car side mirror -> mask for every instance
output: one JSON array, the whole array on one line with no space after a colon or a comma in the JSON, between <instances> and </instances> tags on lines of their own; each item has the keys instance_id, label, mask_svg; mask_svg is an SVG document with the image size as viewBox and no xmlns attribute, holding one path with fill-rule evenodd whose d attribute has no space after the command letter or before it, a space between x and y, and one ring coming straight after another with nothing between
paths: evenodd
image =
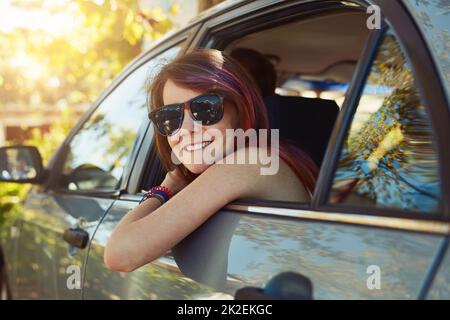
<instances>
[{"instance_id":1,"label":"car side mirror","mask_svg":"<svg viewBox=\"0 0 450 320\"><path fill-rule=\"evenodd\" d=\"M0 147L0 182L29 183L37 183L41 181L44 176L44 169L42 163L42 159L40 154L36 147L30 146L9 146L7 147Z\"/></svg>"}]
</instances>

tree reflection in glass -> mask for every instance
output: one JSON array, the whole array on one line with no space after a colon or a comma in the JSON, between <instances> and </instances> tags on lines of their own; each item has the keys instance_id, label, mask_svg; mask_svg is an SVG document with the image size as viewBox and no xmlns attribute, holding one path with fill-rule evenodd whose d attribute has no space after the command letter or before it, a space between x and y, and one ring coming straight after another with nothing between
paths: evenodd
<instances>
[{"instance_id":1,"label":"tree reflection in glass","mask_svg":"<svg viewBox=\"0 0 450 320\"><path fill-rule=\"evenodd\" d=\"M438 156L435 149L430 121L415 85L412 69L394 34L387 32L374 62L352 121L351 127L344 142L333 184L330 202L367 206L386 207L426 212L438 211L440 192Z\"/></svg>"}]
</instances>

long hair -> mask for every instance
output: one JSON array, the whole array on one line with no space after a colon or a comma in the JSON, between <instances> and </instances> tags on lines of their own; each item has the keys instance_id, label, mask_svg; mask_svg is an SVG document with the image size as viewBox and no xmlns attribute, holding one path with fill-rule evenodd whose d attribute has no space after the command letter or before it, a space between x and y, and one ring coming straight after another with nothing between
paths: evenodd
<instances>
[{"instance_id":1,"label":"long hair","mask_svg":"<svg viewBox=\"0 0 450 320\"><path fill-rule=\"evenodd\" d=\"M269 129L268 113L260 93L253 79L236 60L221 51L213 49L198 49L180 57L165 65L153 80L149 88L150 92L150 109L153 110L163 105L163 90L166 83L169 79L179 86L200 92L205 92L213 90L221 95L235 106L239 117L239 127L245 131L249 129ZM280 141L279 156L287 163L304 185L307 190L312 193L318 172L317 167L311 158L302 150L284 141ZM171 148L166 137L158 134L155 128L155 138L157 151L165 170L172 170L176 167L171 160ZM190 172L180 163L180 170L192 181L197 175Z\"/></svg>"}]
</instances>

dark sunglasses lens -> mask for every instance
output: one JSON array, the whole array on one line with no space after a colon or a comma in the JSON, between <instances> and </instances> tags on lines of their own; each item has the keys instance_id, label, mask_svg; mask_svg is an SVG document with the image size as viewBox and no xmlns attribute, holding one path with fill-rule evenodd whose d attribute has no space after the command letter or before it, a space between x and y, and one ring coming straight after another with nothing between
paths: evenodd
<instances>
[{"instance_id":1,"label":"dark sunglasses lens","mask_svg":"<svg viewBox=\"0 0 450 320\"><path fill-rule=\"evenodd\" d=\"M161 134L167 136L173 134L176 130L180 128L182 123L183 117L182 109L180 105L171 105L160 108L151 114L151 119L158 130Z\"/></svg>"},{"instance_id":2,"label":"dark sunglasses lens","mask_svg":"<svg viewBox=\"0 0 450 320\"><path fill-rule=\"evenodd\" d=\"M214 124L218 122L222 119L224 111L223 108L223 98L219 96L215 95L207 95L198 98L191 102L191 111L193 116L196 121L201 121L202 125L210 125Z\"/></svg>"}]
</instances>

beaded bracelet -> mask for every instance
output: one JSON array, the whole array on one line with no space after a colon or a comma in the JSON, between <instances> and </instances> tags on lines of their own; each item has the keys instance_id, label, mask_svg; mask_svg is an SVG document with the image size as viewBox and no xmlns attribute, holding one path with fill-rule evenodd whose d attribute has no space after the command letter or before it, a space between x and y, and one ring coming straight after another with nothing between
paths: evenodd
<instances>
[{"instance_id":1,"label":"beaded bracelet","mask_svg":"<svg viewBox=\"0 0 450 320\"><path fill-rule=\"evenodd\" d=\"M140 204L146 200L153 197L156 198L163 204L169 200L173 195L173 194L167 187L161 186L155 186L145 193L139 204Z\"/></svg>"}]
</instances>

